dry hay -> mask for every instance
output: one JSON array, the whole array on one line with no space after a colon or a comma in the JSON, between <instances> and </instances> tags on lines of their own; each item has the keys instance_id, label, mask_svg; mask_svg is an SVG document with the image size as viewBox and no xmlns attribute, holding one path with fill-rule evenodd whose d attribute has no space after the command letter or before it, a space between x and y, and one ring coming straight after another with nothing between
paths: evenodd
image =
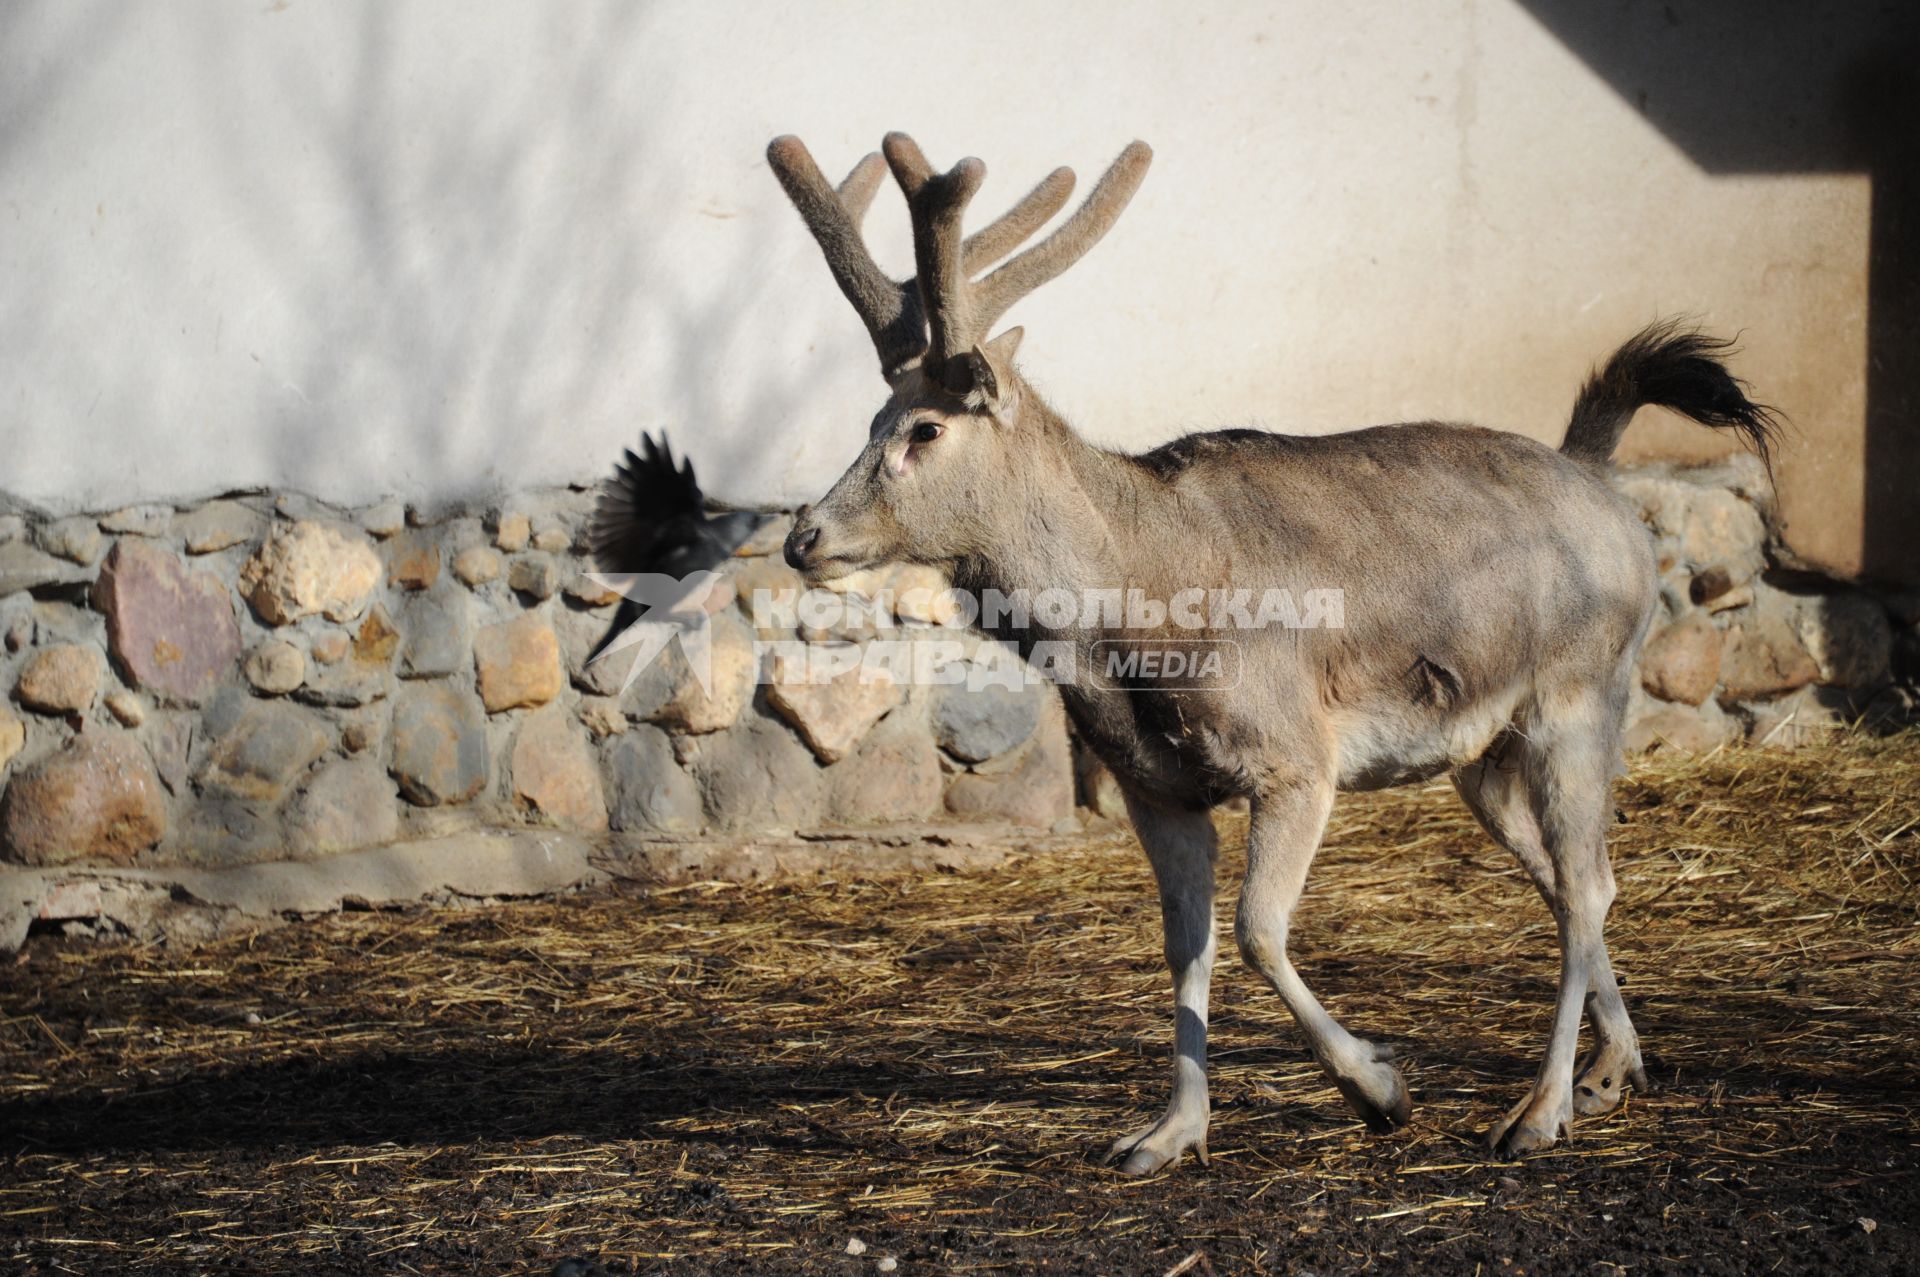
<instances>
[{"instance_id":1,"label":"dry hay","mask_svg":"<svg viewBox=\"0 0 1920 1277\"><path fill-rule=\"evenodd\" d=\"M1555 974L1551 925L1517 868L1487 842L1444 786L1342 800L1296 928L1299 963L1333 1010L1359 1032L1397 1044L1417 1100L1413 1126L1388 1138L1367 1135L1317 1072L1276 999L1226 950L1215 984L1213 1163L1131 1183L1097 1164L1108 1139L1164 1102L1170 1008L1148 875L1129 835L1113 830L996 872L887 881L621 890L489 909L353 915L184 953L35 940L0 981L1 1266L24 1272L548 1272L563 1255L596 1254L610 1270L868 1273L893 1256L900 1272L1557 1271L1912 1271L1920 1218L1913 1111L1920 736L1782 754L1726 753L1697 763L1645 762L1622 785L1612 942L1658 1089L1578 1128L1574 1143L1515 1165L1490 1161L1478 1135L1525 1087L1544 1041ZM1227 819L1223 881L1234 881L1244 825Z\"/></svg>"}]
</instances>

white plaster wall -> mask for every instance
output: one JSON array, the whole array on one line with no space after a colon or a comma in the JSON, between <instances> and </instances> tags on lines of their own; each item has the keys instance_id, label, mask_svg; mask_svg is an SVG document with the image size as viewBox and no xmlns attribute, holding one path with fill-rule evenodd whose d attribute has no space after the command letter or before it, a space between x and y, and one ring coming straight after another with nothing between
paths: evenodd
<instances>
[{"instance_id":1,"label":"white plaster wall","mask_svg":"<svg viewBox=\"0 0 1920 1277\"><path fill-rule=\"evenodd\" d=\"M280 485L351 503L393 494L434 502L515 486L595 478L642 428L667 429L728 499L785 503L816 495L849 457L882 393L870 348L763 162L768 138L797 131L835 176L895 126L914 132L937 163L975 152L991 169L977 209L988 217L1060 161L1092 177L1134 135L1157 147L1153 173L1114 233L1071 273L1017 308L1029 374L1097 440L1145 445L1191 429L1246 422L1311 432L1424 415L1469 418L1555 438L1586 365L1651 316L1680 309L1748 334L1745 371L1804 422L1858 429L1867 192L1857 177L1713 177L1701 172L1511 0L1440 5L1303 0L1265 4L796 3L524 4L460 2L124 4L45 0L0 9L0 490L59 509ZM903 213L889 190L871 219L884 263L909 263Z\"/></svg>"}]
</instances>

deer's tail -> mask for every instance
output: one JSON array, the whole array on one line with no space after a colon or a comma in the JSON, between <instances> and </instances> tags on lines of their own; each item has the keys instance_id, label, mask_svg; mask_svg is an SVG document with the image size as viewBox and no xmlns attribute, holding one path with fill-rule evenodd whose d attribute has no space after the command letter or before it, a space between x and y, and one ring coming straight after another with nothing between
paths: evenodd
<instances>
[{"instance_id":1,"label":"deer's tail","mask_svg":"<svg viewBox=\"0 0 1920 1277\"><path fill-rule=\"evenodd\" d=\"M1648 326L1623 344L1584 385L1574 405L1571 421L1560 450L1569 457L1599 467L1607 466L1635 410L1650 403L1671 409L1704 425L1737 432L1771 470L1771 449L1783 424L1775 410L1748 400L1744 384L1729 373L1723 362L1733 343L1683 327L1678 319L1665 319Z\"/></svg>"}]
</instances>

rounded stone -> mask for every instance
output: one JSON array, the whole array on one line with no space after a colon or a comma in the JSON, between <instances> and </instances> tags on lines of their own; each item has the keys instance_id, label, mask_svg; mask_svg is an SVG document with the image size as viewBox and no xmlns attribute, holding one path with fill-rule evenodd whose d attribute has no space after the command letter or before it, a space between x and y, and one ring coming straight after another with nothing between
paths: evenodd
<instances>
[{"instance_id":1,"label":"rounded stone","mask_svg":"<svg viewBox=\"0 0 1920 1277\"><path fill-rule=\"evenodd\" d=\"M515 559L508 569L508 585L515 591L541 601L551 598L558 587L559 574L555 560L546 553L534 552Z\"/></svg>"},{"instance_id":2,"label":"rounded stone","mask_svg":"<svg viewBox=\"0 0 1920 1277\"><path fill-rule=\"evenodd\" d=\"M130 735L88 733L75 737L67 747L14 777L0 800L0 848L9 860L34 865L56 865L80 861L123 865L161 841L167 827L160 780L145 750Z\"/></svg>"},{"instance_id":3,"label":"rounded stone","mask_svg":"<svg viewBox=\"0 0 1920 1277\"><path fill-rule=\"evenodd\" d=\"M612 699L583 698L576 715L595 741L623 734L628 730L629 724L625 714Z\"/></svg>"},{"instance_id":4,"label":"rounded stone","mask_svg":"<svg viewBox=\"0 0 1920 1277\"><path fill-rule=\"evenodd\" d=\"M1702 487L1690 492L1678 530L1687 561L1700 568L1722 567L1731 585L1739 585L1752 578L1763 566L1766 528L1755 506L1726 489Z\"/></svg>"},{"instance_id":5,"label":"rounded stone","mask_svg":"<svg viewBox=\"0 0 1920 1277\"><path fill-rule=\"evenodd\" d=\"M470 587L477 587L498 578L501 571L501 559L499 554L491 548L483 546L472 546L458 553L452 564L452 571L461 582Z\"/></svg>"},{"instance_id":6,"label":"rounded stone","mask_svg":"<svg viewBox=\"0 0 1920 1277\"><path fill-rule=\"evenodd\" d=\"M1711 701L1697 708L1683 708L1673 705L1662 706L1639 718L1629 725L1622 738L1623 749L1630 754L1666 749L1691 754L1703 754L1736 740L1740 730L1737 721Z\"/></svg>"},{"instance_id":7,"label":"rounded stone","mask_svg":"<svg viewBox=\"0 0 1920 1277\"><path fill-rule=\"evenodd\" d=\"M1884 683L1890 677L1894 632L1886 611L1877 600L1865 593L1848 591L1811 598L1795 613L1799 637L1818 669L1819 683L1847 688L1868 689Z\"/></svg>"},{"instance_id":8,"label":"rounded stone","mask_svg":"<svg viewBox=\"0 0 1920 1277\"><path fill-rule=\"evenodd\" d=\"M1039 723L1043 700L1040 689L1023 685L1017 688L996 681L972 690L960 683L942 687L933 708L933 722L936 739L945 751L968 762L979 762L1006 753L1026 741Z\"/></svg>"},{"instance_id":9,"label":"rounded stone","mask_svg":"<svg viewBox=\"0 0 1920 1277\"><path fill-rule=\"evenodd\" d=\"M380 559L363 536L310 520L275 525L265 542L245 564L240 575L240 589L262 619L271 625L283 625L317 613L339 622L358 617L383 574Z\"/></svg>"},{"instance_id":10,"label":"rounded stone","mask_svg":"<svg viewBox=\"0 0 1920 1277\"><path fill-rule=\"evenodd\" d=\"M473 602L467 592L443 583L437 588L408 597L403 604L399 627L405 636L400 649L400 669L404 678L450 677L468 662L472 635L471 612Z\"/></svg>"},{"instance_id":11,"label":"rounded stone","mask_svg":"<svg viewBox=\"0 0 1920 1277\"><path fill-rule=\"evenodd\" d=\"M672 731L696 735L722 731L737 722L752 699L759 672L759 655L749 630L729 613L713 617L704 635L707 676L704 687L688 657L689 646L683 638L671 638L629 682L623 698L631 716L658 724ZM603 661L611 674L626 679L639 652L623 651ZM642 619L637 625L656 624Z\"/></svg>"},{"instance_id":12,"label":"rounded stone","mask_svg":"<svg viewBox=\"0 0 1920 1277\"><path fill-rule=\"evenodd\" d=\"M212 501L173 521L172 531L182 537L187 553L195 555L214 553L251 540L258 534L264 523L263 516L240 503L228 500Z\"/></svg>"},{"instance_id":13,"label":"rounded stone","mask_svg":"<svg viewBox=\"0 0 1920 1277\"><path fill-rule=\"evenodd\" d=\"M822 770L806 745L785 724L751 711L731 727L715 733L688 738L688 768L699 786L708 827L724 831L801 830L816 827L824 813L826 796Z\"/></svg>"},{"instance_id":14,"label":"rounded stone","mask_svg":"<svg viewBox=\"0 0 1920 1277\"><path fill-rule=\"evenodd\" d=\"M51 521L41 526L37 538L42 549L65 560L84 566L90 565L98 560L105 540L95 519L83 516L74 516Z\"/></svg>"},{"instance_id":15,"label":"rounded stone","mask_svg":"<svg viewBox=\"0 0 1920 1277\"><path fill-rule=\"evenodd\" d=\"M526 548L532 537L531 521L525 514L514 512L501 515L496 525L494 544L501 550L511 553L516 553Z\"/></svg>"},{"instance_id":16,"label":"rounded stone","mask_svg":"<svg viewBox=\"0 0 1920 1277\"><path fill-rule=\"evenodd\" d=\"M871 731L852 754L826 770L827 820L839 824L862 824L919 821L936 813L942 804L945 781L938 751L925 723L903 711L890 714Z\"/></svg>"},{"instance_id":17,"label":"rounded stone","mask_svg":"<svg viewBox=\"0 0 1920 1277\"><path fill-rule=\"evenodd\" d=\"M313 659L320 665L332 665L346 658L352 646L352 638L342 631L328 630L317 635L312 639L311 648Z\"/></svg>"},{"instance_id":18,"label":"rounded stone","mask_svg":"<svg viewBox=\"0 0 1920 1277\"><path fill-rule=\"evenodd\" d=\"M383 844L395 840L401 833L396 788L383 769L370 759L334 761L322 767L293 803L289 823L294 848L304 854L323 855Z\"/></svg>"},{"instance_id":19,"label":"rounded stone","mask_svg":"<svg viewBox=\"0 0 1920 1277\"><path fill-rule=\"evenodd\" d=\"M538 616L530 614L480 629L475 637L473 647L480 694L488 713L546 704L558 695L564 682L558 640L552 627Z\"/></svg>"},{"instance_id":20,"label":"rounded stone","mask_svg":"<svg viewBox=\"0 0 1920 1277\"><path fill-rule=\"evenodd\" d=\"M4 770L25 746L25 723L8 709L0 706L0 772Z\"/></svg>"},{"instance_id":21,"label":"rounded stone","mask_svg":"<svg viewBox=\"0 0 1920 1277\"><path fill-rule=\"evenodd\" d=\"M480 704L470 695L438 682L408 684L397 697L393 714L391 772L404 798L418 806L435 806L464 802L481 792L491 776L485 723Z\"/></svg>"},{"instance_id":22,"label":"rounded stone","mask_svg":"<svg viewBox=\"0 0 1920 1277\"><path fill-rule=\"evenodd\" d=\"M123 508L103 516L99 522L101 527L112 533L158 537L167 533L175 516L174 507L164 504L144 504Z\"/></svg>"},{"instance_id":23,"label":"rounded stone","mask_svg":"<svg viewBox=\"0 0 1920 1277\"><path fill-rule=\"evenodd\" d=\"M803 577L777 556L742 561L727 580L731 586L740 611L764 638L793 634L795 627L797 601L806 588Z\"/></svg>"},{"instance_id":24,"label":"rounded stone","mask_svg":"<svg viewBox=\"0 0 1920 1277\"><path fill-rule=\"evenodd\" d=\"M405 533L393 542L390 552L388 575L390 583L396 588L407 591L427 590L438 578L441 565L440 549L429 532L416 530Z\"/></svg>"},{"instance_id":25,"label":"rounded stone","mask_svg":"<svg viewBox=\"0 0 1920 1277\"><path fill-rule=\"evenodd\" d=\"M1815 681L1821 672L1788 619L1767 610L1757 610L1754 615L1731 627L1726 635L1721 668L1722 700L1730 701L1764 699L1788 692Z\"/></svg>"},{"instance_id":26,"label":"rounded stone","mask_svg":"<svg viewBox=\"0 0 1920 1277\"><path fill-rule=\"evenodd\" d=\"M565 588L566 597L586 608L602 608L616 603L622 597L618 590L609 587L586 572L578 572Z\"/></svg>"},{"instance_id":27,"label":"rounded stone","mask_svg":"<svg viewBox=\"0 0 1920 1277\"><path fill-rule=\"evenodd\" d=\"M304 653L292 643L277 639L261 644L248 657L244 665L244 672L248 682L257 690L268 695L278 695L293 691L301 685L306 675L306 659Z\"/></svg>"},{"instance_id":28,"label":"rounded stone","mask_svg":"<svg viewBox=\"0 0 1920 1277\"><path fill-rule=\"evenodd\" d=\"M1128 818L1124 795L1114 774L1100 758L1089 749L1076 742L1074 752L1076 799L1079 805L1106 819L1123 820Z\"/></svg>"},{"instance_id":29,"label":"rounded stone","mask_svg":"<svg viewBox=\"0 0 1920 1277\"><path fill-rule=\"evenodd\" d=\"M0 544L0 599L15 593L49 585L70 584L85 580L89 574L85 568L52 556L22 541Z\"/></svg>"},{"instance_id":30,"label":"rounded stone","mask_svg":"<svg viewBox=\"0 0 1920 1277\"><path fill-rule=\"evenodd\" d=\"M406 510L403 504L396 500L388 500L369 508L360 516L360 525L371 535L380 539L386 539L398 534L406 525Z\"/></svg>"},{"instance_id":31,"label":"rounded stone","mask_svg":"<svg viewBox=\"0 0 1920 1277\"><path fill-rule=\"evenodd\" d=\"M328 748L333 738L326 719L311 710L281 701L251 701L244 706L226 729L220 733L210 749L198 780L204 791L255 802L277 801Z\"/></svg>"},{"instance_id":32,"label":"rounded stone","mask_svg":"<svg viewBox=\"0 0 1920 1277\"><path fill-rule=\"evenodd\" d=\"M181 559L143 539L122 539L108 555L94 593L95 604L106 616L111 656L133 686L175 703L199 703L230 672L240 653L241 641L228 589L210 572L189 572Z\"/></svg>"},{"instance_id":33,"label":"rounded stone","mask_svg":"<svg viewBox=\"0 0 1920 1277\"><path fill-rule=\"evenodd\" d=\"M896 567L887 583L895 615L902 620L922 624L957 628L963 624L964 613L952 590L946 574L936 568L909 564Z\"/></svg>"},{"instance_id":34,"label":"rounded stone","mask_svg":"<svg viewBox=\"0 0 1920 1277\"><path fill-rule=\"evenodd\" d=\"M822 763L834 763L852 752L866 734L902 700L902 690L885 667L866 669L856 661L841 669L818 669L814 656L823 649L810 645L793 652L784 648L772 662L772 675L767 687L767 704L796 729Z\"/></svg>"},{"instance_id":35,"label":"rounded stone","mask_svg":"<svg viewBox=\"0 0 1920 1277\"><path fill-rule=\"evenodd\" d=\"M642 723L626 733L608 750L607 768L612 780L613 802L611 825L617 831L647 833L690 833L699 831L704 818L700 786L678 765L671 743L660 729Z\"/></svg>"},{"instance_id":36,"label":"rounded stone","mask_svg":"<svg viewBox=\"0 0 1920 1277\"><path fill-rule=\"evenodd\" d=\"M1074 811L1074 780L1073 761L1062 712L1055 708L1039 728L1030 745L1019 753L1015 765L986 774L970 772L955 777L947 790L946 805L950 812L968 819L1003 821L1045 829Z\"/></svg>"},{"instance_id":37,"label":"rounded stone","mask_svg":"<svg viewBox=\"0 0 1920 1277\"><path fill-rule=\"evenodd\" d=\"M575 727L568 713L556 706L531 714L521 728L513 748L511 764L514 796L521 808L563 828L592 832L608 828L608 810L595 753Z\"/></svg>"},{"instance_id":38,"label":"rounded stone","mask_svg":"<svg viewBox=\"0 0 1920 1277\"><path fill-rule=\"evenodd\" d=\"M48 714L83 713L92 706L98 691L101 674L101 661L93 649L77 644L64 644L39 651L29 660L22 672L16 690L20 703L29 709Z\"/></svg>"},{"instance_id":39,"label":"rounded stone","mask_svg":"<svg viewBox=\"0 0 1920 1277\"><path fill-rule=\"evenodd\" d=\"M1694 611L1664 629L1647 646L1640 660L1641 680L1647 691L1664 700L1698 706L1711 695L1719 680L1722 642L1721 633L1704 613Z\"/></svg>"},{"instance_id":40,"label":"rounded stone","mask_svg":"<svg viewBox=\"0 0 1920 1277\"><path fill-rule=\"evenodd\" d=\"M146 708L137 695L125 689L116 689L104 698L105 706L118 722L127 727L134 728L141 726L146 720Z\"/></svg>"}]
</instances>

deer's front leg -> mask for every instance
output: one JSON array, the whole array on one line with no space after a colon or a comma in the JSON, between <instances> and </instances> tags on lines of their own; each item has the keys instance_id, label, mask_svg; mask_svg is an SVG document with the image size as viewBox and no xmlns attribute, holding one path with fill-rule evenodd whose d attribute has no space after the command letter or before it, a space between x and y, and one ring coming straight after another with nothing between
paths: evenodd
<instances>
[{"instance_id":1,"label":"deer's front leg","mask_svg":"<svg viewBox=\"0 0 1920 1277\"><path fill-rule=\"evenodd\" d=\"M1122 1137L1112 1145L1108 1160L1125 1155L1121 1169L1129 1175L1147 1175L1174 1162L1190 1147L1205 1165L1209 1107L1206 1074L1206 1043L1210 978L1216 950L1213 904L1216 837L1210 813L1157 806L1128 795L1129 811L1156 876L1162 908L1165 956L1172 975L1175 997L1173 1090L1166 1112L1158 1121Z\"/></svg>"}]
</instances>

